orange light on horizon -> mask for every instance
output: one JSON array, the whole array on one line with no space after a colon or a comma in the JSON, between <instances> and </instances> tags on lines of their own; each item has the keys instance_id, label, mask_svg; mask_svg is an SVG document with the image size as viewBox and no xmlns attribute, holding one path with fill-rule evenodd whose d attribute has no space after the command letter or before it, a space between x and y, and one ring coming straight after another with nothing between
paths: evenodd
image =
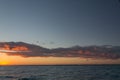
<instances>
[{"instance_id":1,"label":"orange light on horizon","mask_svg":"<svg viewBox=\"0 0 120 80\"><path fill-rule=\"evenodd\" d=\"M59 64L57 65L62 64L66 65L69 64L107 64L105 63L110 64L118 64L120 62L120 58L119 60L114 60L106 59L108 60L98 59L94 59L80 58L70 57L72 58L60 57L29 57L27 58L25 57L18 56L14 55L16 56L11 55L13 56L8 55L5 53L0 53L0 65L54 65L55 63L55 65Z\"/></svg>"}]
</instances>

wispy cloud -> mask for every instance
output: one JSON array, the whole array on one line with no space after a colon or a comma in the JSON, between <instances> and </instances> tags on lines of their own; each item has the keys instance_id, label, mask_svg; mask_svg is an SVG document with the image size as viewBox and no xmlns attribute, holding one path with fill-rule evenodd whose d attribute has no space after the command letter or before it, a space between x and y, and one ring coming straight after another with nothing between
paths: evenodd
<instances>
[{"instance_id":1,"label":"wispy cloud","mask_svg":"<svg viewBox=\"0 0 120 80\"><path fill-rule=\"evenodd\" d=\"M49 49L38 46L39 45L30 44L22 42L0 42L0 52L2 53L6 53L8 55L16 55L24 57L78 57L93 58L110 59L119 59L120 57L120 46L112 46L108 45L102 46L90 46L84 47L76 46L68 48L63 48Z\"/></svg>"}]
</instances>

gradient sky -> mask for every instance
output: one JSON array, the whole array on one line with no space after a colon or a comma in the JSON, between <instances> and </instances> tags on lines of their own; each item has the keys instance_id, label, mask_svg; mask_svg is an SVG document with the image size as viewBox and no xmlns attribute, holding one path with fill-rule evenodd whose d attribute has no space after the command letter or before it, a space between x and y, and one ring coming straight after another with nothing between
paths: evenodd
<instances>
[{"instance_id":1,"label":"gradient sky","mask_svg":"<svg viewBox=\"0 0 120 80\"><path fill-rule=\"evenodd\" d=\"M69 47L77 45L83 46L94 45L120 45L120 4L119 0L0 0L0 42L16 41L16 42L20 41L37 44L44 47L49 48L65 47Z\"/></svg>"},{"instance_id":2,"label":"gradient sky","mask_svg":"<svg viewBox=\"0 0 120 80\"><path fill-rule=\"evenodd\" d=\"M116 0L0 0L0 34L1 38L0 41L23 41L32 43L36 43L36 41L39 41L39 44L43 46L51 48L54 47L65 47L77 45L83 46L86 45L103 45L107 44L116 45L120 45L120 35L119 37L120 31L120 3Z\"/></svg>"}]
</instances>

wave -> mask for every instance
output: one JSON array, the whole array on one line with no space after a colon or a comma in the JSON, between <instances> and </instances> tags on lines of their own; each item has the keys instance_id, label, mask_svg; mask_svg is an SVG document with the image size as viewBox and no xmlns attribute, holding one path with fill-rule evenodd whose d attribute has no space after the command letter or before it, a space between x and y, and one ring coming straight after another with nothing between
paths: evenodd
<instances>
[{"instance_id":1,"label":"wave","mask_svg":"<svg viewBox=\"0 0 120 80\"><path fill-rule=\"evenodd\" d=\"M0 79L9 78L15 78L17 77L11 76L0 76Z\"/></svg>"}]
</instances>

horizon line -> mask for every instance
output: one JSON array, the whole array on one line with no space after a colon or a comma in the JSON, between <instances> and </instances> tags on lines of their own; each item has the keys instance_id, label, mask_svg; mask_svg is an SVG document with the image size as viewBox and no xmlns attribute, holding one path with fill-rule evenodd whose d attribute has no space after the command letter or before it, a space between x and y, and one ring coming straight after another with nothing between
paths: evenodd
<instances>
[{"instance_id":1,"label":"horizon line","mask_svg":"<svg viewBox=\"0 0 120 80\"><path fill-rule=\"evenodd\" d=\"M26 64L21 64L19 65L0 65L1 66L96 66L109 65L120 65L120 64L42 64L44 65L40 64L30 64L24 65Z\"/></svg>"}]
</instances>

